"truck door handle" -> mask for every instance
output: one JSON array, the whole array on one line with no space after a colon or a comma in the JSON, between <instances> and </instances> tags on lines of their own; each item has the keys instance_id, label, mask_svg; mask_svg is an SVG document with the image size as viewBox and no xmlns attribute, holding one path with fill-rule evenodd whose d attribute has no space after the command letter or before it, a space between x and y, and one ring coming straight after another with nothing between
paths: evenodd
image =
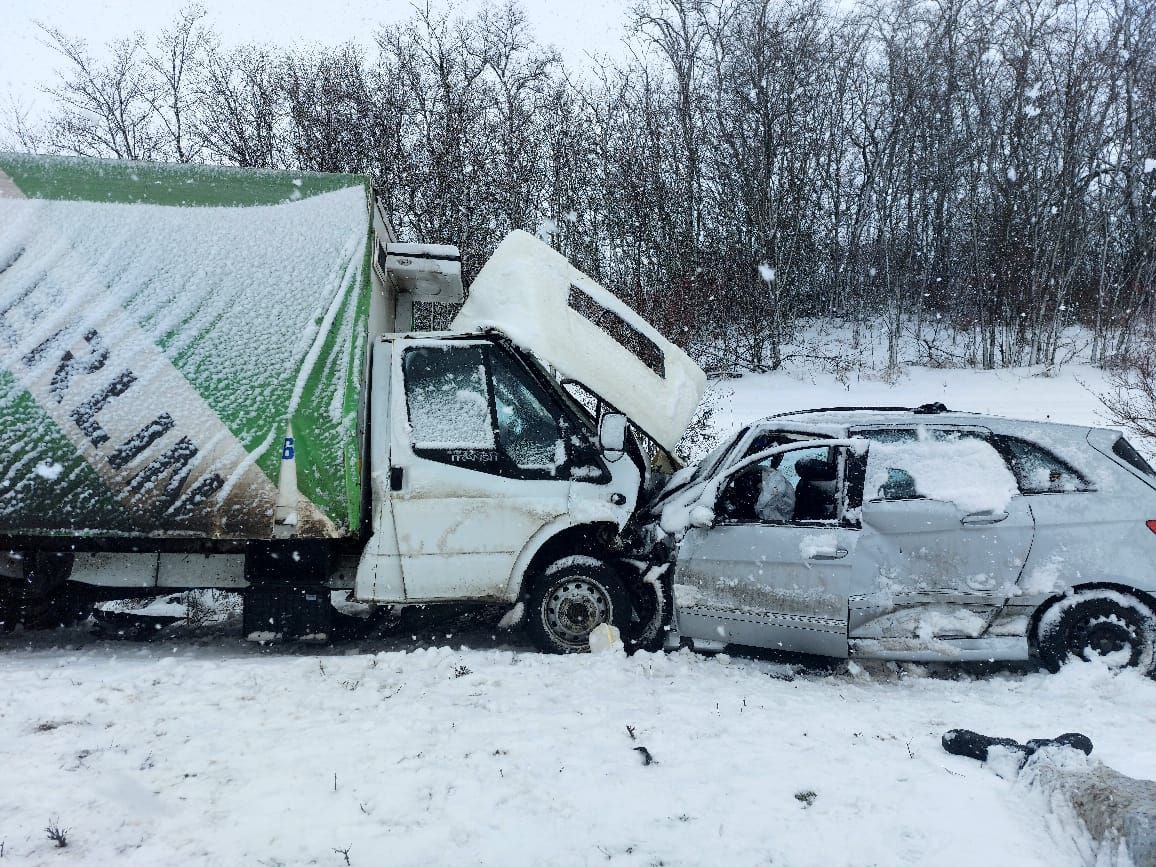
<instances>
[{"instance_id":1,"label":"truck door handle","mask_svg":"<svg viewBox=\"0 0 1156 867\"><path fill-rule=\"evenodd\" d=\"M825 561L841 559L847 556L849 552L847 548L840 547L836 548L830 548L820 549L812 552L808 559Z\"/></svg>"},{"instance_id":2,"label":"truck door handle","mask_svg":"<svg viewBox=\"0 0 1156 867\"><path fill-rule=\"evenodd\" d=\"M977 513L966 515L961 518L961 524L966 525L987 525L999 523L1007 519L1010 514L1006 511L996 513Z\"/></svg>"},{"instance_id":3,"label":"truck door handle","mask_svg":"<svg viewBox=\"0 0 1156 867\"><path fill-rule=\"evenodd\" d=\"M401 467L391 467L390 472L390 491L401 491L403 486L404 478L404 469Z\"/></svg>"}]
</instances>

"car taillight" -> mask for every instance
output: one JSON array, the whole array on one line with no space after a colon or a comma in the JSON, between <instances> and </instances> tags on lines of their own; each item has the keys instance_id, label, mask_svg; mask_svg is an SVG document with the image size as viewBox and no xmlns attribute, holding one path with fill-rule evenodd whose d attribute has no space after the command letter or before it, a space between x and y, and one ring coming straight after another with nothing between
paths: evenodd
<instances>
[{"instance_id":1,"label":"car taillight","mask_svg":"<svg viewBox=\"0 0 1156 867\"><path fill-rule=\"evenodd\" d=\"M1156 533L1156 519L1151 519L1146 521L1146 527L1154 533Z\"/></svg>"}]
</instances>

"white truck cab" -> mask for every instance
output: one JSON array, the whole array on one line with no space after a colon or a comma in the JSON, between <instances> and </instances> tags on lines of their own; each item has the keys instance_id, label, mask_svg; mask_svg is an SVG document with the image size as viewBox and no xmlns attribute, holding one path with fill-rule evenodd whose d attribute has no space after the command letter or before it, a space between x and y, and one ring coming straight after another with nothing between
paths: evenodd
<instances>
[{"instance_id":1,"label":"white truck cab","mask_svg":"<svg viewBox=\"0 0 1156 867\"><path fill-rule=\"evenodd\" d=\"M359 602L418 603L481 600L523 601L530 633L544 650L584 650L590 630L602 622L614 624L637 643L653 643L669 610L654 583L614 559L614 540L636 509L649 467L637 436L640 432L668 451L673 449L696 408L706 379L693 362L645 321L542 242L524 233L513 233L500 246L474 282L470 296L449 333L386 334L373 344L369 423L373 532L360 556L353 589ZM599 399L600 419L562 386L564 379Z\"/></svg>"}]
</instances>

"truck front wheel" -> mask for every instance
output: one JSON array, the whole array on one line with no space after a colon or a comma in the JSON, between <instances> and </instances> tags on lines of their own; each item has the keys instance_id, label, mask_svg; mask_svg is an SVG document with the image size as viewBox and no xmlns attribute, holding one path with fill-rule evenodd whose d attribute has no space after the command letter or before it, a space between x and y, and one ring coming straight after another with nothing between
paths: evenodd
<instances>
[{"instance_id":1,"label":"truck front wheel","mask_svg":"<svg viewBox=\"0 0 1156 867\"><path fill-rule=\"evenodd\" d=\"M630 602L622 581L614 569L604 561L589 556L574 556L564 558L548 566L533 582L527 596L527 629L534 644L543 652L562 653L588 652L589 648L589 635L594 628L603 623L613 625L623 634L630 624L631 610Z\"/></svg>"}]
</instances>

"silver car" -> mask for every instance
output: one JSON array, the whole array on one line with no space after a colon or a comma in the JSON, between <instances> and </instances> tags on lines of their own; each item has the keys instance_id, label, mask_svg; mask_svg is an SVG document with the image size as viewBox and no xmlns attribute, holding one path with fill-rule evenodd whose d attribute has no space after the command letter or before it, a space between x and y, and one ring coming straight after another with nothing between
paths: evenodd
<instances>
[{"instance_id":1,"label":"silver car","mask_svg":"<svg viewBox=\"0 0 1156 867\"><path fill-rule=\"evenodd\" d=\"M771 417L738 431L695 467L676 474L650 510L653 556L673 562L675 610L670 646L688 638L698 649L717 650L732 644L842 657L924 662L1040 659L1053 670L1072 657L1101 657L1108 665L1156 670L1156 472L1118 431L951 412L935 403L912 409L822 409Z\"/></svg>"}]
</instances>

